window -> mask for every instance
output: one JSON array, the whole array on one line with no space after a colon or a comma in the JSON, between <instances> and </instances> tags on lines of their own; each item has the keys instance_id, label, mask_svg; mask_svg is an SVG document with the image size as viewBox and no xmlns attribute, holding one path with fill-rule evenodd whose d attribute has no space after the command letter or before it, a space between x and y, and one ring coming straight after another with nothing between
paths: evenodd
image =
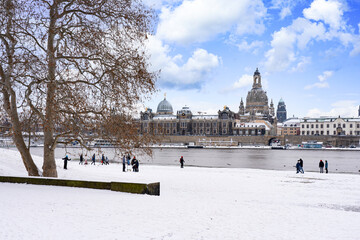
<instances>
[{"instance_id":1,"label":"window","mask_svg":"<svg viewBox=\"0 0 360 240\"><path fill-rule=\"evenodd\" d=\"M321 123L320 128L323 128L323 124L322 125Z\"/></svg>"},{"instance_id":2,"label":"window","mask_svg":"<svg viewBox=\"0 0 360 240\"><path fill-rule=\"evenodd\" d=\"M327 131L327 135L330 135L329 131Z\"/></svg>"},{"instance_id":3,"label":"window","mask_svg":"<svg viewBox=\"0 0 360 240\"><path fill-rule=\"evenodd\" d=\"M226 128L226 124L227 125L224 121L223 126L223 128Z\"/></svg>"},{"instance_id":4,"label":"window","mask_svg":"<svg viewBox=\"0 0 360 240\"><path fill-rule=\"evenodd\" d=\"M354 125L350 124L350 128L353 128L353 126Z\"/></svg>"},{"instance_id":5,"label":"window","mask_svg":"<svg viewBox=\"0 0 360 240\"><path fill-rule=\"evenodd\" d=\"M336 128L336 124L333 124L333 128Z\"/></svg>"},{"instance_id":6,"label":"window","mask_svg":"<svg viewBox=\"0 0 360 240\"><path fill-rule=\"evenodd\" d=\"M353 131L350 131L350 135L353 135L352 132Z\"/></svg>"},{"instance_id":7,"label":"window","mask_svg":"<svg viewBox=\"0 0 360 240\"><path fill-rule=\"evenodd\" d=\"M333 131L333 135L336 135L336 131Z\"/></svg>"},{"instance_id":8,"label":"window","mask_svg":"<svg viewBox=\"0 0 360 240\"><path fill-rule=\"evenodd\" d=\"M311 135L314 135L314 131L311 131Z\"/></svg>"},{"instance_id":9,"label":"window","mask_svg":"<svg viewBox=\"0 0 360 240\"><path fill-rule=\"evenodd\" d=\"M303 123L302 128L305 128L305 125Z\"/></svg>"},{"instance_id":10,"label":"window","mask_svg":"<svg viewBox=\"0 0 360 240\"><path fill-rule=\"evenodd\" d=\"M197 127L197 123L195 123L193 125L195 129Z\"/></svg>"},{"instance_id":11,"label":"window","mask_svg":"<svg viewBox=\"0 0 360 240\"><path fill-rule=\"evenodd\" d=\"M357 124L357 128L360 128L360 124Z\"/></svg>"},{"instance_id":12,"label":"window","mask_svg":"<svg viewBox=\"0 0 360 240\"><path fill-rule=\"evenodd\" d=\"M318 128L318 124L314 125L317 127L315 128Z\"/></svg>"},{"instance_id":13,"label":"window","mask_svg":"<svg viewBox=\"0 0 360 240\"><path fill-rule=\"evenodd\" d=\"M203 123L199 123L199 127L202 128L203 127Z\"/></svg>"},{"instance_id":14,"label":"window","mask_svg":"<svg viewBox=\"0 0 360 240\"><path fill-rule=\"evenodd\" d=\"M217 123L215 121L213 124L213 128L216 128L217 127Z\"/></svg>"},{"instance_id":15,"label":"window","mask_svg":"<svg viewBox=\"0 0 360 240\"><path fill-rule=\"evenodd\" d=\"M173 128L176 128L176 123L171 124L173 125Z\"/></svg>"},{"instance_id":16,"label":"window","mask_svg":"<svg viewBox=\"0 0 360 240\"><path fill-rule=\"evenodd\" d=\"M343 128L347 127L345 126L347 125L343 124Z\"/></svg>"},{"instance_id":17,"label":"window","mask_svg":"<svg viewBox=\"0 0 360 240\"><path fill-rule=\"evenodd\" d=\"M314 128L314 126L315 125L311 124L311 128Z\"/></svg>"},{"instance_id":18,"label":"window","mask_svg":"<svg viewBox=\"0 0 360 240\"><path fill-rule=\"evenodd\" d=\"M327 128L331 127L329 126L331 125L327 124Z\"/></svg>"}]
</instances>

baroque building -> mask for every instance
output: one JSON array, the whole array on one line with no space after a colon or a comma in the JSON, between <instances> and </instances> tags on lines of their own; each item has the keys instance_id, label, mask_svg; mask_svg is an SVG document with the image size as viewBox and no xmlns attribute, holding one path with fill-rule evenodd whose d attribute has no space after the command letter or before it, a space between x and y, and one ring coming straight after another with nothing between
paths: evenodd
<instances>
[{"instance_id":1,"label":"baroque building","mask_svg":"<svg viewBox=\"0 0 360 240\"><path fill-rule=\"evenodd\" d=\"M158 105L156 114L152 112L152 109L148 108L143 112L140 112L140 133L152 133L156 135L193 135L216 136L247 135L276 135L276 126L277 122L274 116L274 106L272 100L269 107L267 94L262 88L260 72L256 69L253 77L254 79L252 88L248 93L245 106L242 98L241 100L238 113L233 112L226 106L215 115L193 114L189 107L185 106L174 114L172 106L165 96L163 100Z\"/></svg>"}]
</instances>

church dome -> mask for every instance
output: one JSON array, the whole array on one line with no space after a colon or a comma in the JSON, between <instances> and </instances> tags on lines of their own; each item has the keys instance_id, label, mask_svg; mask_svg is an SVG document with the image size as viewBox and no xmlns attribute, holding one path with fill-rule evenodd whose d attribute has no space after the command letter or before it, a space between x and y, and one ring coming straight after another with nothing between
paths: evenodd
<instances>
[{"instance_id":1,"label":"church dome","mask_svg":"<svg viewBox=\"0 0 360 240\"><path fill-rule=\"evenodd\" d=\"M246 98L247 105L252 105L254 103L262 103L262 105L267 105L268 103L268 98L266 92L264 91L260 88L257 89L253 88L252 90L248 92L247 99Z\"/></svg>"},{"instance_id":2,"label":"church dome","mask_svg":"<svg viewBox=\"0 0 360 240\"><path fill-rule=\"evenodd\" d=\"M161 101L158 105L157 109L157 113L166 114L171 114L173 113L173 109L171 104L166 100L166 98L164 98L164 100Z\"/></svg>"}]
</instances>

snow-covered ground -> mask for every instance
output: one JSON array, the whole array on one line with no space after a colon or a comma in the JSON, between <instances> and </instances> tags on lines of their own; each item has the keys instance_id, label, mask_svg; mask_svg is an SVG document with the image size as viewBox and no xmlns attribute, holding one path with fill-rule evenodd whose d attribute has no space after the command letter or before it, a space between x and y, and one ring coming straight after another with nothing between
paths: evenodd
<instances>
[{"instance_id":1,"label":"snow-covered ground","mask_svg":"<svg viewBox=\"0 0 360 240\"><path fill-rule=\"evenodd\" d=\"M69 161L67 170L62 169L63 160L58 159L58 178L138 182L161 182L161 196L138 195L102 190L4 183L0 183L0 239L162 239L257 239L261 240L296 239L314 239L318 240L345 239L360 239L360 175L307 173L298 175L294 172L246 169L205 168L165 166L140 165L140 173L122 172L122 166L115 164L90 166L78 165L77 161ZM26 176L19 154L11 150L0 149L0 175ZM37 164L41 167L41 158L35 157Z\"/></svg>"}]
</instances>

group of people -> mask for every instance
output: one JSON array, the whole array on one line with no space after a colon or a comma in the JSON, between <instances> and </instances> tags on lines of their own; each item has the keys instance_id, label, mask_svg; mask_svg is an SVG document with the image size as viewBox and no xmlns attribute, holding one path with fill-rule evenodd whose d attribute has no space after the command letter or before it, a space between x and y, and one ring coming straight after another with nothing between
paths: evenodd
<instances>
[{"instance_id":1,"label":"group of people","mask_svg":"<svg viewBox=\"0 0 360 240\"><path fill-rule=\"evenodd\" d=\"M128 154L123 156L122 162L123 166L123 172L127 171L126 170L126 165L128 169L128 171L131 171L130 164L132 167L132 171L135 172L139 172L139 162L136 158L135 155L131 161L130 160L131 158L129 152Z\"/></svg>"},{"instance_id":2,"label":"group of people","mask_svg":"<svg viewBox=\"0 0 360 240\"><path fill-rule=\"evenodd\" d=\"M319 165L320 173L324 173L324 169L325 167L325 172L328 173L328 162L326 159L324 163L322 160L320 160ZM303 160L300 158L297 163L295 167L296 167L296 173L304 173L303 166Z\"/></svg>"},{"instance_id":3,"label":"group of people","mask_svg":"<svg viewBox=\"0 0 360 240\"><path fill-rule=\"evenodd\" d=\"M103 154L102 153L101 161L101 165L109 165L109 161L108 157ZM80 157L79 165L84 165L82 164L87 165L88 163L86 158L84 162L84 159L83 154L81 154ZM94 153L91 158L91 165L95 165L96 161L96 157L95 153Z\"/></svg>"}]
</instances>

